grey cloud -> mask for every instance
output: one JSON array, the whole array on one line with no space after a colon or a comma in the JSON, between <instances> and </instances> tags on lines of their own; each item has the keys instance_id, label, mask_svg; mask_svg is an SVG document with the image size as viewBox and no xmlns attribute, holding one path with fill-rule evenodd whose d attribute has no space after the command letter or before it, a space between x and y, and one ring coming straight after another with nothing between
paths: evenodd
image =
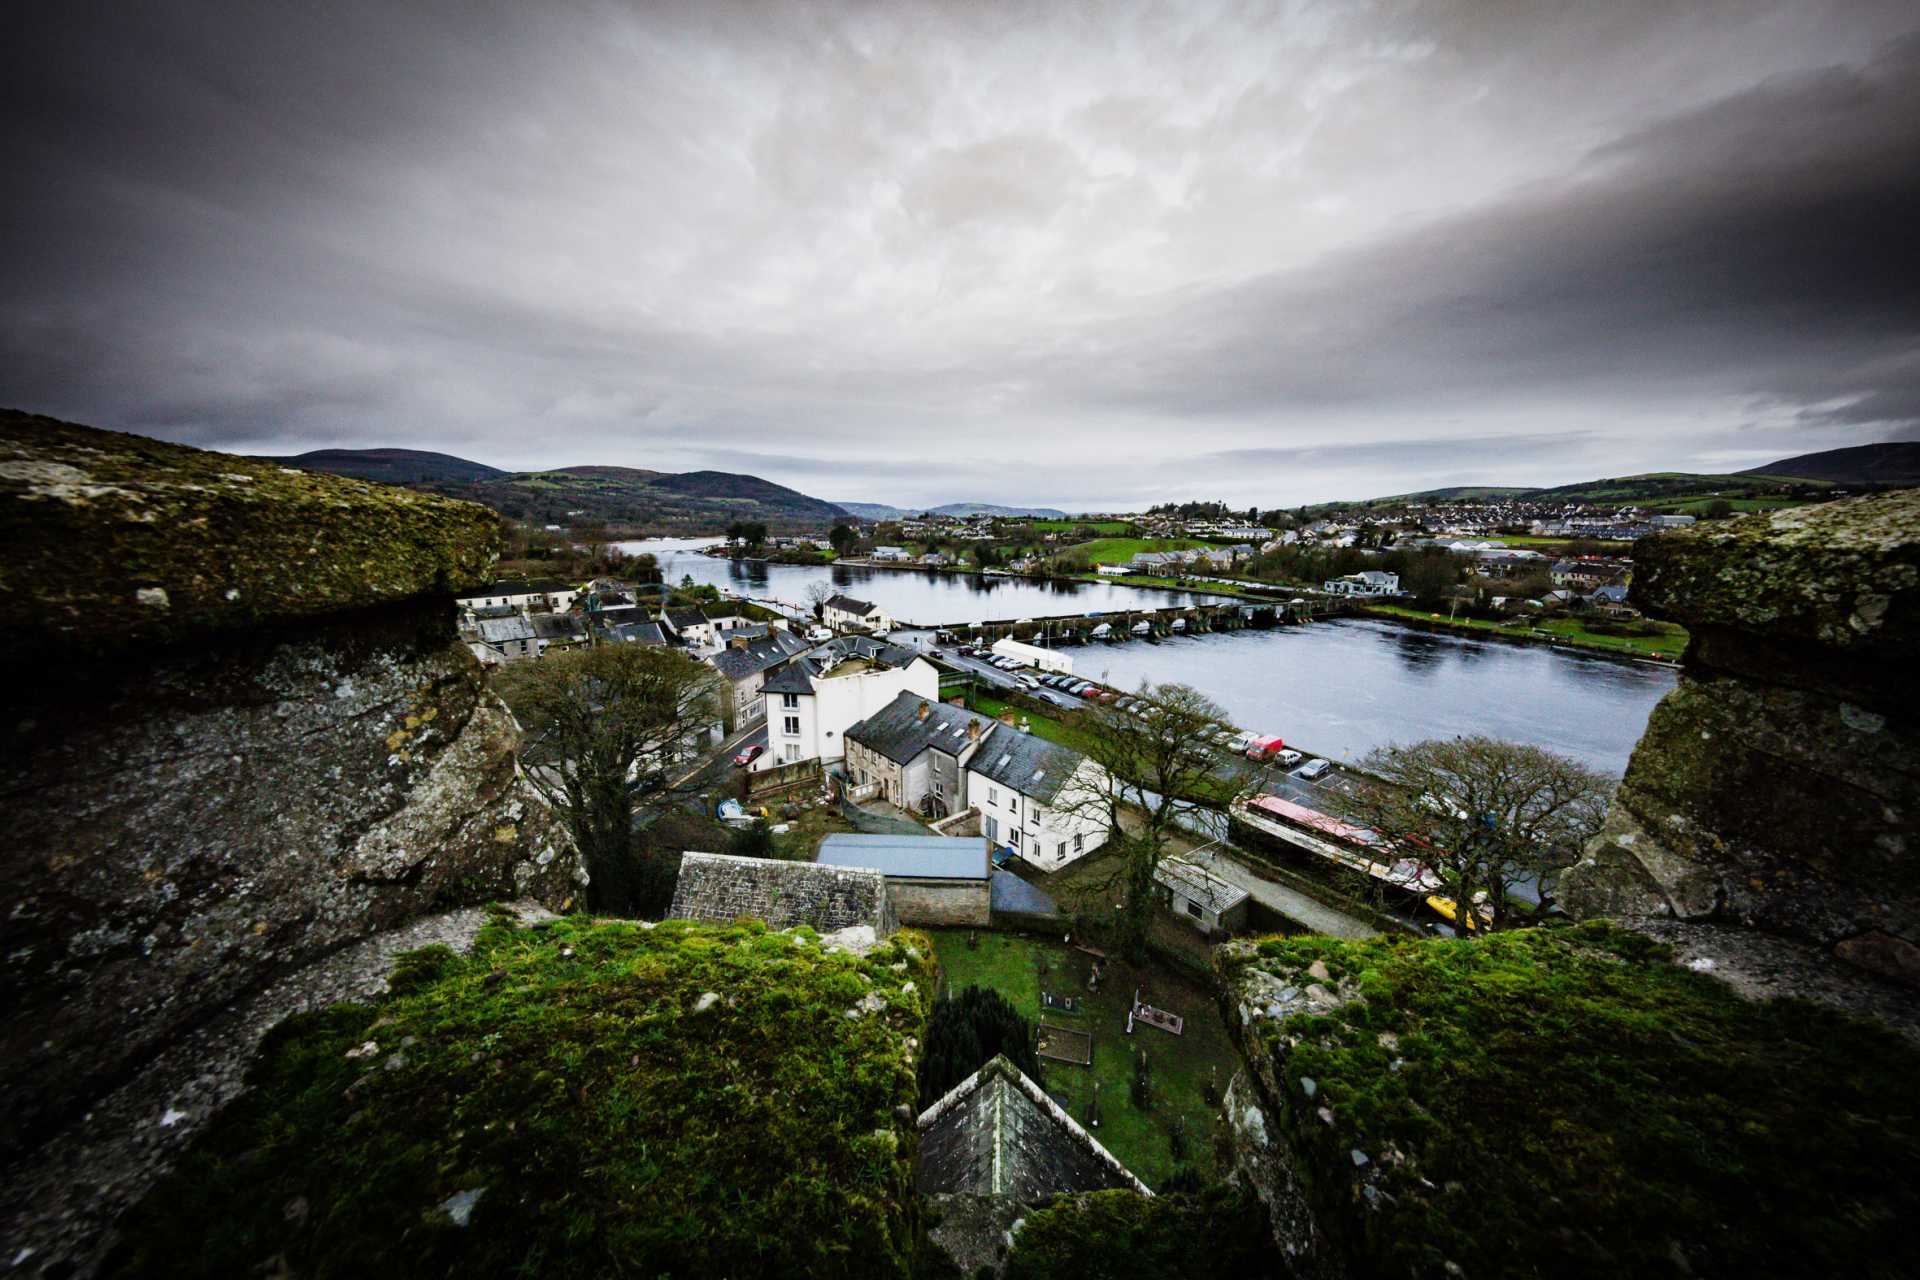
<instances>
[{"instance_id":1,"label":"grey cloud","mask_svg":"<svg viewBox=\"0 0 1920 1280\"><path fill-rule=\"evenodd\" d=\"M1540 467L1542 480L1645 469L1780 443L1782 454L1907 430L1916 417L1916 60L1912 12L1892 0L1630 0L1576 7L1465 0L1288 6L727 4L38 6L6 15L14 71L0 86L0 147L16 196L0 206L0 401L202 443L274 451L330 444L410 444L526 467L576 462L745 467L815 491L912 503L987 496L1072 506L1217 494L1265 502L1314 498L1314 485L1416 488L1427 475Z\"/></svg>"}]
</instances>

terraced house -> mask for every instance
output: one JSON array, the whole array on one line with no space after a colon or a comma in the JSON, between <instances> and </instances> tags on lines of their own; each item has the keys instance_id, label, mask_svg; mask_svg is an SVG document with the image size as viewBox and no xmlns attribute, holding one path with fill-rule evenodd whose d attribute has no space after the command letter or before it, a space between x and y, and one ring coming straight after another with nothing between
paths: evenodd
<instances>
[{"instance_id":1,"label":"terraced house","mask_svg":"<svg viewBox=\"0 0 1920 1280\"><path fill-rule=\"evenodd\" d=\"M979 811L981 832L993 847L1006 849L1036 866L1052 870L1103 846L1110 830L1099 803L1101 776L1098 766L1075 750L1038 738L986 716L904 692L880 712L846 730L845 767L856 788L929 817L947 817L973 807Z\"/></svg>"},{"instance_id":2,"label":"terraced house","mask_svg":"<svg viewBox=\"0 0 1920 1280\"><path fill-rule=\"evenodd\" d=\"M766 713L763 690L767 678L806 649L806 643L787 630L773 629L757 638L735 635L725 647L707 659L727 680L730 690L728 708L730 712L729 728L757 723Z\"/></svg>"}]
</instances>

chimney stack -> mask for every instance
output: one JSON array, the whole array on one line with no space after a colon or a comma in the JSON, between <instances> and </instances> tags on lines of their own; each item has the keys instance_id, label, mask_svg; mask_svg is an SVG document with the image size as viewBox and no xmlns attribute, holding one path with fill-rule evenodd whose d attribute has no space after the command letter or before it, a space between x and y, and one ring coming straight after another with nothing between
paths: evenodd
<instances>
[{"instance_id":1,"label":"chimney stack","mask_svg":"<svg viewBox=\"0 0 1920 1280\"><path fill-rule=\"evenodd\" d=\"M923 700L919 705L917 713L917 720L924 721L929 717L931 710L931 706L929 702Z\"/></svg>"},{"instance_id":2,"label":"chimney stack","mask_svg":"<svg viewBox=\"0 0 1920 1280\"><path fill-rule=\"evenodd\" d=\"M744 636L736 635L730 638L729 643L732 648L739 650L743 650L747 648L749 643L748 638Z\"/></svg>"},{"instance_id":3,"label":"chimney stack","mask_svg":"<svg viewBox=\"0 0 1920 1280\"><path fill-rule=\"evenodd\" d=\"M977 741L981 735L980 722L976 719L970 719L967 724L966 729L966 735L970 741Z\"/></svg>"}]
</instances>

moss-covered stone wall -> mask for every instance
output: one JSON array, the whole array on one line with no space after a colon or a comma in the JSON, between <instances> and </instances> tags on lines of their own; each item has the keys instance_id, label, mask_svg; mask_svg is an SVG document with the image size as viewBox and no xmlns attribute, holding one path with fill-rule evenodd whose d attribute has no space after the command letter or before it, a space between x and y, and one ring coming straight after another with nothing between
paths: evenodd
<instances>
[{"instance_id":1,"label":"moss-covered stone wall","mask_svg":"<svg viewBox=\"0 0 1920 1280\"><path fill-rule=\"evenodd\" d=\"M1655 709L1601 834L1565 878L1563 900L1576 913L1617 917L1664 916L1747 925L1808 939L1881 973L1920 983L1920 720L1920 491L1905 491L1698 525L1637 543L1632 600L1650 615L1684 623L1692 636L1680 685Z\"/></svg>"},{"instance_id":2,"label":"moss-covered stone wall","mask_svg":"<svg viewBox=\"0 0 1920 1280\"><path fill-rule=\"evenodd\" d=\"M1240 1178L1268 1204L1274 1227L1274 1272L1298 1276L1906 1276L1920 1270L1920 1247L1905 1224L1920 1211L1920 1159L1909 1083L1920 1075L1920 1053L1890 1032L1811 1004L1746 1001L1715 979L1673 964L1651 939L1598 922L1469 940L1292 938L1229 943L1214 953L1223 1011L1248 1063L1226 1100Z\"/></svg>"},{"instance_id":3,"label":"moss-covered stone wall","mask_svg":"<svg viewBox=\"0 0 1920 1280\"><path fill-rule=\"evenodd\" d=\"M73 1120L176 1036L264 983L350 942L434 909L525 896L564 910L581 888L572 842L518 771L515 727L454 632L451 591L484 577L497 551L497 520L479 507L11 413L0 419L0 614L9 712L0 764L0 914L7 942L0 959L0 1085L11 1106L0 1154L17 1154Z\"/></svg>"},{"instance_id":4,"label":"moss-covered stone wall","mask_svg":"<svg viewBox=\"0 0 1920 1280\"><path fill-rule=\"evenodd\" d=\"M858 956L805 929L570 919L536 930L489 927L467 957L434 947L402 958L388 998L295 1018L270 1037L247 1096L221 1117L165 1183L123 1221L123 1247L107 1272L130 1277L244 1275L261 1268L298 1276L907 1276L919 1218L913 1183L917 1051L936 977L930 940L909 930Z\"/></svg>"}]
</instances>

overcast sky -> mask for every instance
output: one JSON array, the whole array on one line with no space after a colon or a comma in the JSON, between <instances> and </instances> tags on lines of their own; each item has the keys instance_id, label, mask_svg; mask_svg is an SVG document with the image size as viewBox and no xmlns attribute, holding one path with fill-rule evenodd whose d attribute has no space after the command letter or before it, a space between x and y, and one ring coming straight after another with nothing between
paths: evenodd
<instances>
[{"instance_id":1,"label":"overcast sky","mask_svg":"<svg viewBox=\"0 0 1920 1280\"><path fill-rule=\"evenodd\" d=\"M9 68L0 81L0 403L238 452L400 445L526 469L586 463L747 471L828 499L920 504L967 499L1105 508L1192 497L1274 506L1470 482L1557 483L1652 469L1733 470L1805 450L1920 436L1920 8L1891 1L1458 0L1260 4L575 4L249 3L8 5L0 22Z\"/></svg>"}]
</instances>

